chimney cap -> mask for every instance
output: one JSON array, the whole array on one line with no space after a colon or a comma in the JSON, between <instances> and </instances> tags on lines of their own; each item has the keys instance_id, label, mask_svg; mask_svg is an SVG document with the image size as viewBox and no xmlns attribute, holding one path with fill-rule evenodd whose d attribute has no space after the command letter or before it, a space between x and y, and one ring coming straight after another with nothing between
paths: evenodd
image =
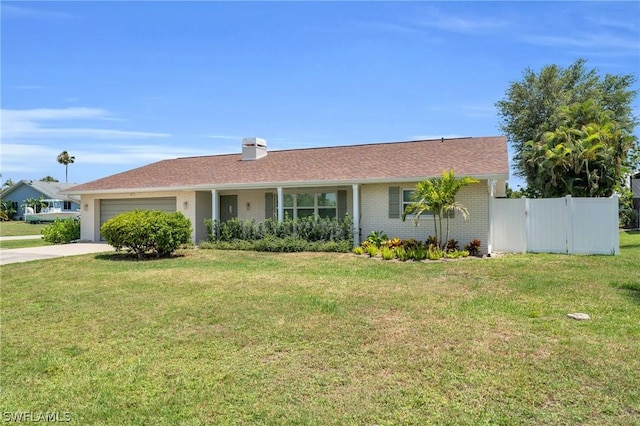
<instances>
[{"instance_id":1,"label":"chimney cap","mask_svg":"<svg viewBox=\"0 0 640 426\"><path fill-rule=\"evenodd\" d=\"M242 160L257 160L267 155L267 143L265 139L254 137L249 138L242 138Z\"/></svg>"}]
</instances>

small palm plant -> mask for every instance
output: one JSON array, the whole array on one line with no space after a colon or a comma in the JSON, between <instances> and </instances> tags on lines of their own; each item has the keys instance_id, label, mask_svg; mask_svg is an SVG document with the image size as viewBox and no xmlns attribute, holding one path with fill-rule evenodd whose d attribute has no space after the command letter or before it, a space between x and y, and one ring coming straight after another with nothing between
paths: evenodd
<instances>
[{"instance_id":1,"label":"small palm plant","mask_svg":"<svg viewBox=\"0 0 640 426\"><path fill-rule=\"evenodd\" d=\"M479 181L467 176L460 178L456 178L453 170L443 171L441 177L428 179L417 184L416 189L413 194L412 203L407 206L402 216L403 222L408 215L414 215L414 222L417 226L420 217L424 214L432 214L434 221L434 229L436 240L445 245L449 239L449 233L450 227L449 220L452 213L457 212L461 213L464 219L468 221L469 213L466 207L460 203L455 201L455 196L461 188L468 185ZM446 235L443 234L443 216L445 220Z\"/></svg>"}]
</instances>

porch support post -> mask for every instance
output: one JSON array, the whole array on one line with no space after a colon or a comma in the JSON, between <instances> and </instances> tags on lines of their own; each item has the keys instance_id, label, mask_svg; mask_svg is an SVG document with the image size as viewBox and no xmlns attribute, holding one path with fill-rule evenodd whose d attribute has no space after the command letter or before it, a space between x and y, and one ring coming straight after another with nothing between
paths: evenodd
<instances>
[{"instance_id":1,"label":"porch support post","mask_svg":"<svg viewBox=\"0 0 640 426\"><path fill-rule=\"evenodd\" d=\"M352 184L353 212L353 237L354 247L359 246L360 244L360 223L359 200L359 184Z\"/></svg>"},{"instance_id":2,"label":"porch support post","mask_svg":"<svg viewBox=\"0 0 640 426\"><path fill-rule=\"evenodd\" d=\"M277 187L277 218L278 222L282 222L284 219L284 205L283 188L281 187Z\"/></svg>"},{"instance_id":3,"label":"porch support post","mask_svg":"<svg viewBox=\"0 0 640 426\"><path fill-rule=\"evenodd\" d=\"M212 198L212 220L215 221L219 221L219 212L218 201L219 203L218 196L218 192L216 189L212 189L214 190L211 190Z\"/></svg>"}]
</instances>

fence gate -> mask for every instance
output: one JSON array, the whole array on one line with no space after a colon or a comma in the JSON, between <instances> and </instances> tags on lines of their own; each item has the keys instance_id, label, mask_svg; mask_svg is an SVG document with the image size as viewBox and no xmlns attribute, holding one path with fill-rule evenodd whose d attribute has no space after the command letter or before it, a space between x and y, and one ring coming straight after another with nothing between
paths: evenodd
<instances>
[{"instance_id":1,"label":"fence gate","mask_svg":"<svg viewBox=\"0 0 640 426\"><path fill-rule=\"evenodd\" d=\"M619 254L618 207L618 197L615 195L609 198L574 198L570 196L552 199L493 199L492 224L492 251L516 252L574 253L585 254Z\"/></svg>"},{"instance_id":2,"label":"fence gate","mask_svg":"<svg viewBox=\"0 0 640 426\"><path fill-rule=\"evenodd\" d=\"M533 199L527 200L528 207L527 212L528 232L527 247L527 251L531 252L546 253L568 253L567 240L568 228L567 217L566 198Z\"/></svg>"}]
</instances>

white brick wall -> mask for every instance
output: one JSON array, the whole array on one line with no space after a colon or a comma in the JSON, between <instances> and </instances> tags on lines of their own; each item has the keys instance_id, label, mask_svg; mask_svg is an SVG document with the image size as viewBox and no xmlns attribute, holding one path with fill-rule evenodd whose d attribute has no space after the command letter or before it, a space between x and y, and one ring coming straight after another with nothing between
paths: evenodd
<instances>
[{"instance_id":1,"label":"white brick wall","mask_svg":"<svg viewBox=\"0 0 640 426\"><path fill-rule=\"evenodd\" d=\"M207 191L198 192L190 191L175 192L124 193L93 195L82 195L81 200L82 221L81 238L92 241L99 241L100 199L127 199L176 196L176 208L192 221L193 229L193 241L197 242L207 238L204 220L212 217L211 210L211 193ZM401 218L395 219L388 219L388 188L393 185L407 190L415 187L416 183L364 185L360 185L360 223L362 240L366 238L372 231L382 231L390 237L411 238L424 241L429 235L433 235L433 219L429 217L420 220L418 227L409 217L404 223ZM450 237L459 241L460 249L472 239L479 239L482 243L481 250L486 253L489 233L488 204L488 190L486 180L460 189L456 199L468 208L471 219L466 223L459 212L450 222ZM238 192L238 218L242 220L254 219L259 222L265 220L265 200L264 191ZM347 189L347 212L353 216L352 188ZM222 195L235 193L226 190Z\"/></svg>"},{"instance_id":2,"label":"white brick wall","mask_svg":"<svg viewBox=\"0 0 640 426\"><path fill-rule=\"evenodd\" d=\"M362 185L361 190L361 231L363 241L373 231L383 231L390 238L397 237L402 239L413 238L423 241L430 235L434 235L433 220L431 216L419 220L419 225L415 226L414 221L408 217L404 223L401 218L395 219L388 219L389 187L396 186L402 189L412 189L416 184L394 184ZM473 239L479 239L482 243L481 250L486 253L489 233L488 204L488 190L486 181L463 187L457 195L456 199L469 209L469 221L465 221L459 212L450 221L450 238L458 240L461 249ZM445 222L443 222L443 233L446 233Z\"/></svg>"}]
</instances>

